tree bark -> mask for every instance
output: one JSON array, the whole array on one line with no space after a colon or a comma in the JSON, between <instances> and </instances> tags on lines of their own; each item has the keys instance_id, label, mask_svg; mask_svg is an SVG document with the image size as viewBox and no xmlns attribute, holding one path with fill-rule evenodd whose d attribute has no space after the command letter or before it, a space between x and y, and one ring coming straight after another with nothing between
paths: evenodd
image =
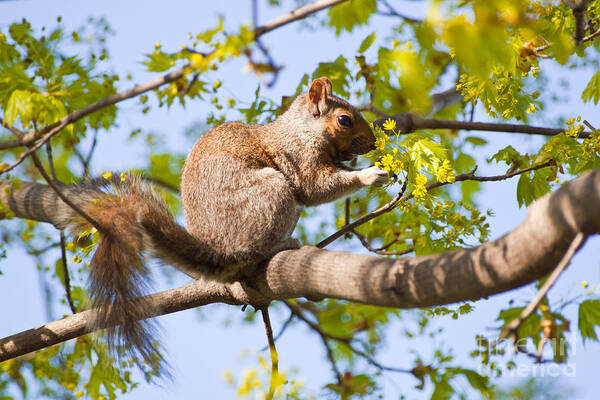
<instances>
[{"instance_id":1,"label":"tree bark","mask_svg":"<svg viewBox=\"0 0 600 400\"><path fill-rule=\"evenodd\" d=\"M530 208L526 219L515 229L497 240L472 248L426 256L395 259L323 250L308 246L295 250L288 250L277 254L244 285L237 283L229 284L201 281L146 297L149 305L147 318L215 302L262 305L271 300L302 297L313 298L334 298L374 305L402 308L423 307L477 299L516 288L536 280L550 272L560 260L577 233L581 232L587 236L600 231L600 169L581 176L572 182L536 201ZM79 336L92 331L94 310L82 312L0 340L0 362L5 360Z\"/></svg>"}]
</instances>

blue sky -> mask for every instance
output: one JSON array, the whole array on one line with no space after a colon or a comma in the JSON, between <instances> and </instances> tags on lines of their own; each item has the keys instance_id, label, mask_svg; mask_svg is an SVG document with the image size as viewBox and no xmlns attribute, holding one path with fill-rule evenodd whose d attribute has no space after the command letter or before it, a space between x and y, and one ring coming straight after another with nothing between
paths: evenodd
<instances>
[{"instance_id":1,"label":"blue sky","mask_svg":"<svg viewBox=\"0 0 600 400\"><path fill-rule=\"evenodd\" d=\"M26 17L35 27L55 25L56 17L61 15L66 27L75 28L85 23L88 16L105 17L117 35L109 39L110 68L122 75L132 72L135 82L141 83L153 78L141 63L158 41L164 49L177 50L187 39L188 33L195 33L214 25L218 15L224 15L227 27L250 21L250 2L227 0L218 2L100 1L70 1L18 1L0 2L0 28L4 30L8 24ZM260 319L253 325L240 323L241 311L230 306L212 305L198 311L190 310L159 318L163 331L163 341L173 367L175 380L160 387L142 384L141 388L120 398L128 399L211 398L231 398L235 395L226 385L223 375L227 369L239 376L246 366L255 366L254 354L266 344ZM292 94L301 76L314 70L318 62L334 60L339 55L352 56L364 38L379 26L383 33L388 22L385 18L374 18L370 26L336 38L333 34L310 29L298 30L298 23L264 35L264 43L270 47L276 60L285 66L275 87L263 92L277 102L284 95ZM126 141L129 132L138 127L167 134L167 148L185 154L190 144L179 135L190 124L204 117L207 109L199 100L184 108L154 109L146 115L139 113L134 101L122 103L118 127L102 136L94 170L98 173L108 169L125 169L144 165L144 153ZM19 308L7 307L0 329L1 337L47 322L33 260L16 251L1 263L4 274L0 279L0 304L19 304ZM473 348L475 334L491 335L498 309L511 299L517 304L527 302L536 290L529 286L520 290L475 303L476 312L457 321L441 319L446 332L437 342L443 342L464 365L473 365L467 353ZM318 393L322 384L332 376L318 338L303 327L295 326L277 342L282 370L296 369L307 387ZM479 198L481 207L494 209L496 216L491 222L493 239L512 229L523 219L526 211L517 207L514 180L488 186ZM598 248L600 242L596 236L576 255L571 266L551 292L551 299L556 301L582 291L581 280L598 283ZM573 362L576 367L575 377L559 376L558 383L577 388L579 399L593 399L599 373L596 363L600 345L577 342ZM571 84L570 90L561 94L570 97L570 101L551 111L566 116L581 115L600 126L597 107L580 104L579 96L592 71L573 77L558 68L550 84L556 85L560 76L567 76ZM252 100L258 82L254 76L242 72L243 62L235 60L219 72L226 78L224 89L243 102ZM403 340L400 324L393 324L388 331L386 349L381 354L381 363L409 368L413 358ZM496 133L481 133L497 150L509 144L522 149L534 148L542 139ZM418 383L412 378L387 373L383 381L386 398L394 398ZM397 8L411 15L421 15L423 5L419 2L397 2ZM172 281L159 281L163 274L156 274L157 286L162 289L187 282L185 277L174 277ZM426 361L433 349L430 341L423 340L417 345ZM280 14L263 5L259 17L262 23ZM276 333L286 314L274 313L274 326ZM481 164L480 171L495 173L494 168ZM411 398L423 398L423 392L411 391ZM477 112L475 120L484 120L483 113ZM68 313L56 306L56 314ZM122 80L122 89L131 85ZM379 37L380 43L385 44L387 38ZM331 209L324 206L323 215ZM245 350L250 356L241 357Z\"/></svg>"}]
</instances>

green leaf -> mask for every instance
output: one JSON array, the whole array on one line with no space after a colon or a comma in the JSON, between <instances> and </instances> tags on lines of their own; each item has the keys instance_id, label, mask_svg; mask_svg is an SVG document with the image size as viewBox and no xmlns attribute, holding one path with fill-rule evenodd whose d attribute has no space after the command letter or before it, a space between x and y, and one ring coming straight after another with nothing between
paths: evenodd
<instances>
[{"instance_id":1,"label":"green leaf","mask_svg":"<svg viewBox=\"0 0 600 400\"><path fill-rule=\"evenodd\" d=\"M482 146L487 144L488 143L485 139L473 136L469 136L471 137L466 137L465 140L466 141L474 145L475 146Z\"/></svg>"},{"instance_id":2,"label":"green leaf","mask_svg":"<svg viewBox=\"0 0 600 400\"><path fill-rule=\"evenodd\" d=\"M314 80L324 76L328 77L332 83L333 89L334 92L344 97L349 97L348 84L347 79L351 74L347 66L347 61L343 56L339 56L335 61L327 63L320 63L312 75Z\"/></svg>"},{"instance_id":3,"label":"green leaf","mask_svg":"<svg viewBox=\"0 0 600 400\"><path fill-rule=\"evenodd\" d=\"M150 60L142 62L148 67L148 71L158 72L162 72L167 70L173 66L174 62L170 56L163 52L158 50L147 56L146 57Z\"/></svg>"},{"instance_id":4,"label":"green leaf","mask_svg":"<svg viewBox=\"0 0 600 400\"><path fill-rule=\"evenodd\" d=\"M11 95L7 103L5 113L5 121L7 125L13 125L16 119L20 116L22 117L21 120L22 124L25 125L24 119L28 119L31 114L31 101L32 93L28 91L22 90L15 90Z\"/></svg>"},{"instance_id":5,"label":"green leaf","mask_svg":"<svg viewBox=\"0 0 600 400\"><path fill-rule=\"evenodd\" d=\"M581 303L579 307L578 318L578 328L583 340L591 339L598 342L598 338L595 330L596 326L600 326L600 299L593 299L591 300L587 300Z\"/></svg>"},{"instance_id":6,"label":"green leaf","mask_svg":"<svg viewBox=\"0 0 600 400\"><path fill-rule=\"evenodd\" d=\"M459 368L455 371L465 376L470 384L473 388L482 392L488 391L490 389L488 383L488 378L480 374L473 370L467 369Z\"/></svg>"},{"instance_id":7,"label":"green leaf","mask_svg":"<svg viewBox=\"0 0 600 400\"><path fill-rule=\"evenodd\" d=\"M508 146L495 153L490 159L491 162L493 160L497 162L504 161L507 165L511 165L517 161L521 158L520 152L519 154L512 146Z\"/></svg>"},{"instance_id":8,"label":"green leaf","mask_svg":"<svg viewBox=\"0 0 600 400\"><path fill-rule=\"evenodd\" d=\"M581 97L584 102L589 102L587 101L593 100L594 104L597 105L600 99L600 72L596 72L593 76L584 90Z\"/></svg>"},{"instance_id":9,"label":"green leaf","mask_svg":"<svg viewBox=\"0 0 600 400\"><path fill-rule=\"evenodd\" d=\"M455 393L454 388L444 379L437 381L434 385L434 390L431 396L431 400L444 400L448 399L452 397L451 395Z\"/></svg>"},{"instance_id":10,"label":"green leaf","mask_svg":"<svg viewBox=\"0 0 600 400\"><path fill-rule=\"evenodd\" d=\"M524 309L524 307L513 307L515 308L504 309L506 310L501 310L497 319L495 320L504 320L503 325L505 326L511 321L517 318L521 314Z\"/></svg>"},{"instance_id":11,"label":"green leaf","mask_svg":"<svg viewBox=\"0 0 600 400\"><path fill-rule=\"evenodd\" d=\"M376 37L376 32L373 32L364 39L361 44L359 48L358 53L362 54L363 53L370 48L370 47L373 43Z\"/></svg>"},{"instance_id":12,"label":"green leaf","mask_svg":"<svg viewBox=\"0 0 600 400\"><path fill-rule=\"evenodd\" d=\"M330 8L328 12L329 19L329 25L335 28L337 36L344 30L350 32L358 25L363 25L367 23L370 16L377 11L376 0L350 0L337 5Z\"/></svg>"},{"instance_id":13,"label":"green leaf","mask_svg":"<svg viewBox=\"0 0 600 400\"><path fill-rule=\"evenodd\" d=\"M555 38L552 42L552 49L555 60L562 65L566 64L570 55L574 52L574 44L571 35L572 34L562 33Z\"/></svg>"},{"instance_id":14,"label":"green leaf","mask_svg":"<svg viewBox=\"0 0 600 400\"><path fill-rule=\"evenodd\" d=\"M521 175L517 185L517 199L519 207L524 205L527 206L533 202L533 201L542 196L549 191L550 187L548 182L545 178L549 173L540 173L539 170L531 174L531 172L525 173Z\"/></svg>"}]
</instances>

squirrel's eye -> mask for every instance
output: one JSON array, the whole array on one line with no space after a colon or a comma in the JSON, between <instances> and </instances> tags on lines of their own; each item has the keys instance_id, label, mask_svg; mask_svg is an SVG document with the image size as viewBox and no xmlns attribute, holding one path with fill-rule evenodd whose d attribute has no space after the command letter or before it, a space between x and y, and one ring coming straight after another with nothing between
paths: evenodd
<instances>
[{"instance_id":1,"label":"squirrel's eye","mask_svg":"<svg viewBox=\"0 0 600 400\"><path fill-rule=\"evenodd\" d=\"M351 118L347 115L342 115L338 117L338 122L341 126L346 127L350 127L352 126L352 122Z\"/></svg>"}]
</instances>

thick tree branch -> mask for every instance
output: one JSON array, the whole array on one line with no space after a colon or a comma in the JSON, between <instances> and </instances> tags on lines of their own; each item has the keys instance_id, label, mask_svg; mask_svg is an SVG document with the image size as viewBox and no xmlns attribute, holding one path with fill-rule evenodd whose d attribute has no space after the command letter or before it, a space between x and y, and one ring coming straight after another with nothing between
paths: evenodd
<instances>
[{"instance_id":1,"label":"thick tree branch","mask_svg":"<svg viewBox=\"0 0 600 400\"><path fill-rule=\"evenodd\" d=\"M265 304L265 299L314 298L336 298L367 304L401 308L423 307L476 299L516 288L541 278L554 269L566 252L578 231L587 236L600 231L600 213L595 212L600 208L600 169L585 174L556 191L541 198L532 205L525 220L515 229L499 239L476 247L427 256L393 259L324 250L308 246L299 249L280 252L271 259L263 270L259 269L246 286L237 283L229 284L201 281L146 297L148 304L146 318L217 302L232 304ZM95 311L85 311L0 340L0 361L8 359L80 336L91 331Z\"/></svg>"}]
</instances>

